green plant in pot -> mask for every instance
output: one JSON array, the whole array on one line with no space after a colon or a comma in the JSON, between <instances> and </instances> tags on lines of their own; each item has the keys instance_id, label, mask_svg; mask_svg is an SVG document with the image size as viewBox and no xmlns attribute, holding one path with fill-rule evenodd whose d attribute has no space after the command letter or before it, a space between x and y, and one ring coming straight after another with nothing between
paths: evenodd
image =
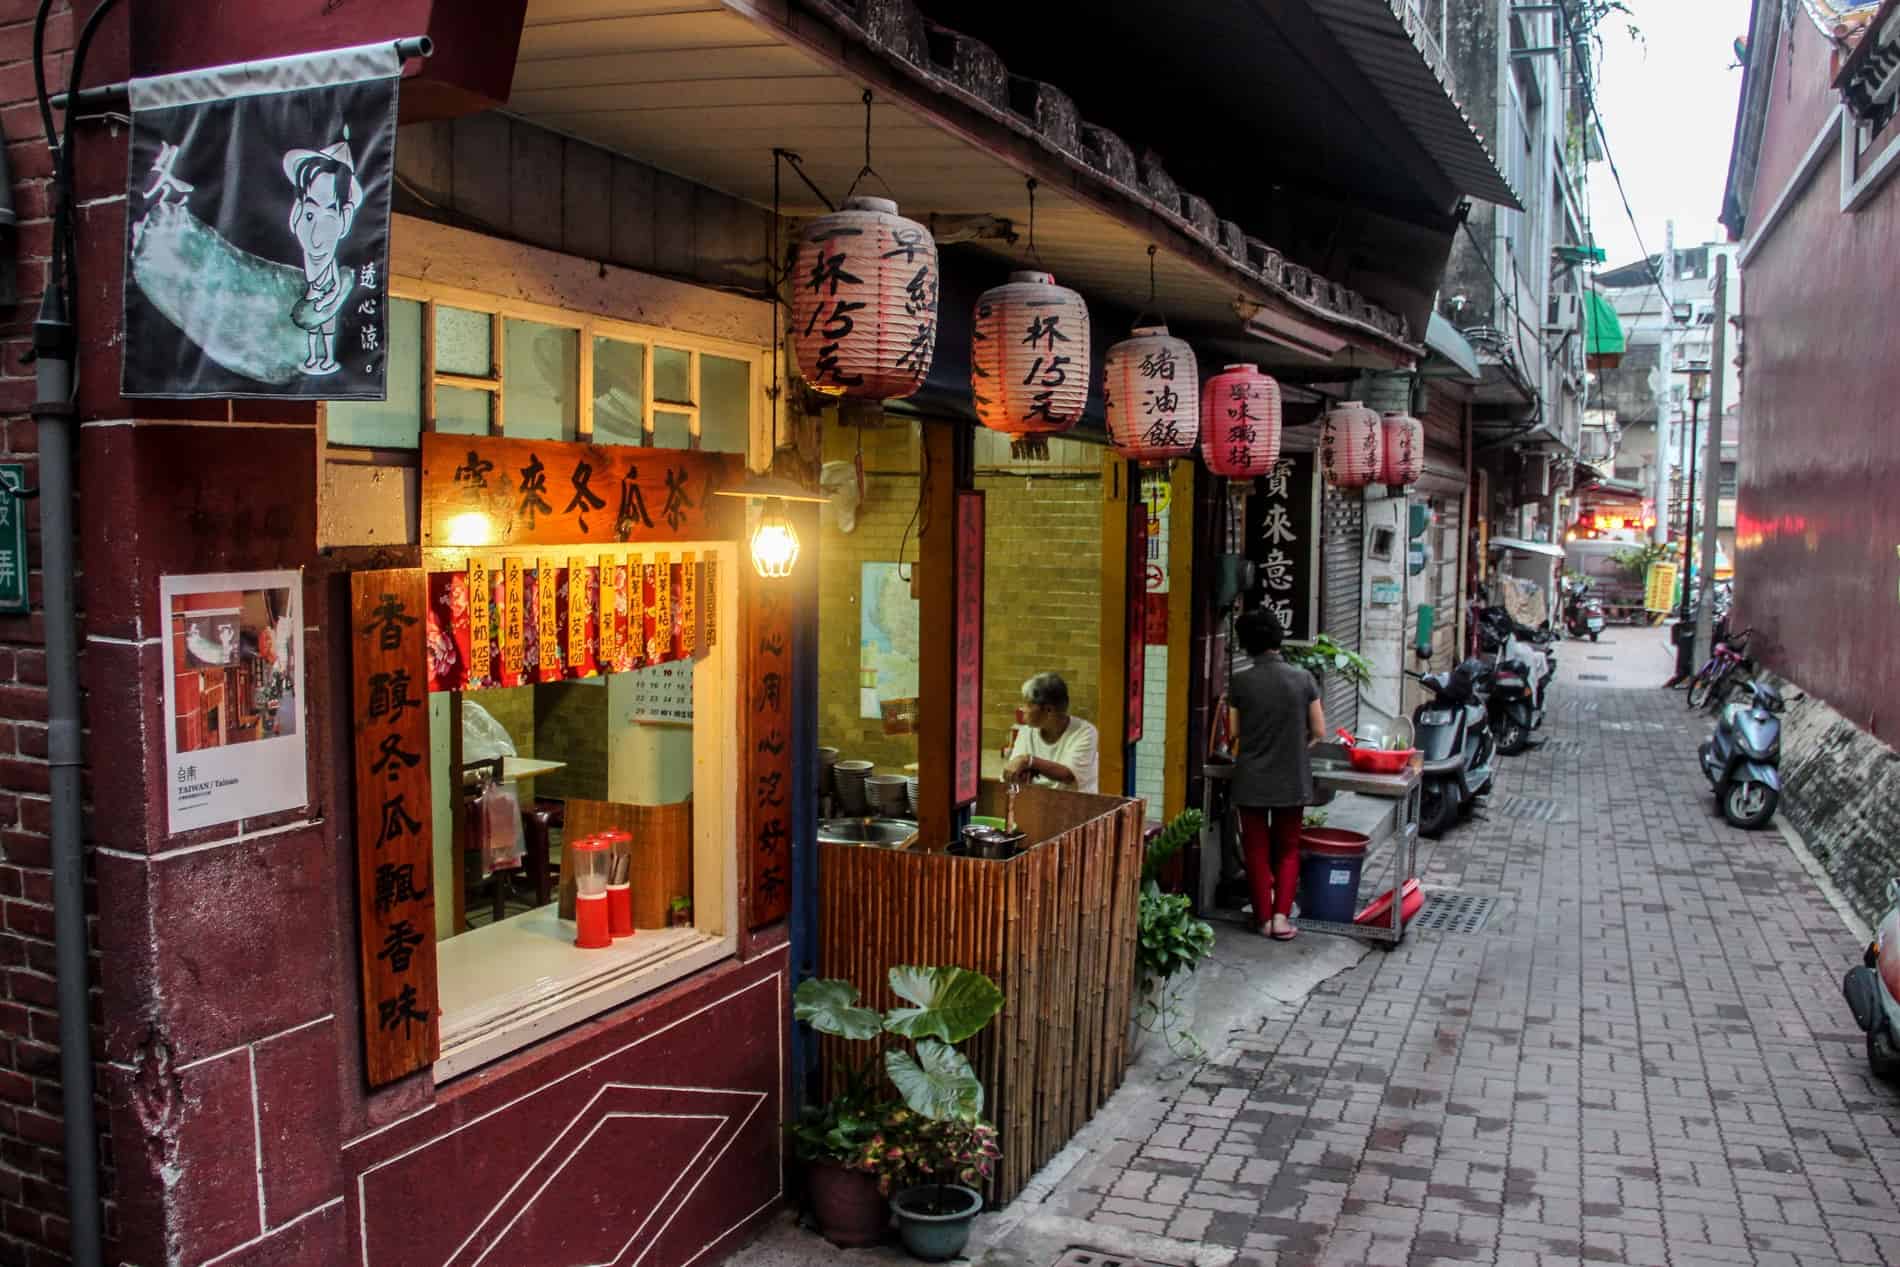
<instances>
[{"instance_id":1,"label":"green plant in pot","mask_svg":"<svg viewBox=\"0 0 1900 1267\"><path fill-rule=\"evenodd\" d=\"M1143 861L1136 954L1138 1002L1134 1023L1142 1029L1163 1031L1171 1049L1182 1055L1191 1054L1196 1046L1181 1021L1179 997L1170 991L1169 982L1190 971L1213 950L1213 927L1193 915L1190 897L1162 892L1158 876L1201 831L1206 821L1200 811L1189 809L1172 819L1155 839Z\"/></svg>"},{"instance_id":2,"label":"green plant in pot","mask_svg":"<svg viewBox=\"0 0 1900 1267\"><path fill-rule=\"evenodd\" d=\"M983 1029L1003 1006L1003 995L986 975L956 967L897 966L889 971L890 988L906 1004L882 1014L860 1005L858 991L846 981L819 979L802 982L795 995L795 1016L822 1033L864 1042L889 1034L910 1041L884 1050L881 1068L898 1098L883 1102L866 1132L861 1110L873 1100L864 1087L874 1080L869 1063L848 1075L846 1093L816 1111L821 1117L836 1107L838 1124L851 1123L834 1141L823 1135L827 1155L815 1159L874 1177L877 1190L889 1194L904 1245L916 1257L934 1262L961 1254L983 1199L980 1189L1000 1155L994 1127L983 1119L984 1090L968 1060L955 1046Z\"/></svg>"}]
</instances>

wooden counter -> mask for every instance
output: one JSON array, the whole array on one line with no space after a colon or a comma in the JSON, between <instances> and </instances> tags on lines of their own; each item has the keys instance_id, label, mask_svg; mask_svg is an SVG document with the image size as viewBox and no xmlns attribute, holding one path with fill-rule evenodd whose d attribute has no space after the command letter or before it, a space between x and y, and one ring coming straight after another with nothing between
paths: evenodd
<instances>
[{"instance_id":1,"label":"wooden counter","mask_svg":"<svg viewBox=\"0 0 1900 1267\"><path fill-rule=\"evenodd\" d=\"M1016 816L1032 847L1006 862L844 845L820 845L819 974L848 980L862 991L866 1005L883 1011L899 1002L888 988L888 970L896 965L959 966L986 973L1005 995L1005 1007L993 1024L963 1046L985 1087L985 1115L997 1124L1003 1154L987 1195L998 1205L1016 1196L1031 1176L1063 1147L1123 1081L1134 994L1139 885L1143 843L1142 801L1031 788L1019 795ZM827 1086L838 1090L846 1072L882 1049L870 1043L820 1038Z\"/></svg>"}]
</instances>

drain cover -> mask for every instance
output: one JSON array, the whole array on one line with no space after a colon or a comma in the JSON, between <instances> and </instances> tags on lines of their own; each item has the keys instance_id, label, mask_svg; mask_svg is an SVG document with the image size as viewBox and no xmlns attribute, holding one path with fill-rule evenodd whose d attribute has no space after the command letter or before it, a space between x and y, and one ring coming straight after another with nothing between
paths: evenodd
<instances>
[{"instance_id":1,"label":"drain cover","mask_svg":"<svg viewBox=\"0 0 1900 1267\"><path fill-rule=\"evenodd\" d=\"M1547 739L1540 746L1541 750L1547 752L1555 754L1580 754L1583 748L1582 741L1572 738Z\"/></svg>"},{"instance_id":2,"label":"drain cover","mask_svg":"<svg viewBox=\"0 0 1900 1267\"><path fill-rule=\"evenodd\" d=\"M1480 932L1500 899L1495 896L1469 894L1457 890L1428 888L1424 905L1410 927L1419 930L1468 935Z\"/></svg>"},{"instance_id":3,"label":"drain cover","mask_svg":"<svg viewBox=\"0 0 1900 1267\"><path fill-rule=\"evenodd\" d=\"M1529 819L1546 823L1554 821L1558 810L1557 801L1517 795L1508 795L1501 797L1492 797L1487 806L1488 816L1492 818L1506 818Z\"/></svg>"},{"instance_id":4,"label":"drain cover","mask_svg":"<svg viewBox=\"0 0 1900 1267\"><path fill-rule=\"evenodd\" d=\"M1072 1246L1057 1259L1051 1267L1172 1267L1172 1265Z\"/></svg>"},{"instance_id":5,"label":"drain cover","mask_svg":"<svg viewBox=\"0 0 1900 1267\"><path fill-rule=\"evenodd\" d=\"M1578 675L1578 681L1593 681L1606 682L1610 680L1608 675L1602 674L1591 674L1586 673Z\"/></svg>"},{"instance_id":6,"label":"drain cover","mask_svg":"<svg viewBox=\"0 0 1900 1267\"><path fill-rule=\"evenodd\" d=\"M1615 657L1610 655L1589 655L1584 658L1593 661L1614 661Z\"/></svg>"}]
</instances>

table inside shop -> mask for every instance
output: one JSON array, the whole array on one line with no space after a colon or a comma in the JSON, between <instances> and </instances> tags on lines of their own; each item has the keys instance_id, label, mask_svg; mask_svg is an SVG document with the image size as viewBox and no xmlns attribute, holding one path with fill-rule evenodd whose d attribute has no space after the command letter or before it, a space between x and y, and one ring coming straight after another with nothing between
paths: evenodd
<instances>
[{"instance_id":1,"label":"table inside shop","mask_svg":"<svg viewBox=\"0 0 1900 1267\"><path fill-rule=\"evenodd\" d=\"M1370 831L1365 862L1370 863L1384 841L1388 882L1383 891L1391 895L1389 919L1373 924L1320 920L1301 915L1298 921L1299 930L1357 937L1385 946L1395 946L1404 940L1403 891L1405 883L1417 875L1418 822L1422 795L1421 769L1415 765L1397 774L1383 775L1353 770L1342 746L1330 743L1313 747L1311 758L1315 791L1327 794L1352 793L1392 803L1389 813L1397 816L1389 831ZM1230 780L1234 767L1220 762L1204 766L1204 776L1212 780ZM1218 875L1219 831L1209 831L1215 853L1212 875ZM1361 893L1365 892L1369 876L1362 870ZM1382 892L1374 883L1374 900Z\"/></svg>"}]
</instances>

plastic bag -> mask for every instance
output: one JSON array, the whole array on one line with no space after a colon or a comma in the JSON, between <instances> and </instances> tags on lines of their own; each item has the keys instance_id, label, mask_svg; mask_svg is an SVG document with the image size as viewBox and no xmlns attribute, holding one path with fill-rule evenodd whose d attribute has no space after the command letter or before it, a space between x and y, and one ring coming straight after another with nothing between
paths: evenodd
<instances>
[{"instance_id":1,"label":"plastic bag","mask_svg":"<svg viewBox=\"0 0 1900 1267\"><path fill-rule=\"evenodd\" d=\"M521 818L518 793L512 779L491 786L470 810L471 815L481 815L482 872L485 877L494 870L518 867L526 852L525 831ZM463 699L461 706L464 764L519 756L507 730L482 705ZM487 817L490 795L498 792L506 797L506 821L501 816L505 809L493 809L492 835Z\"/></svg>"},{"instance_id":2,"label":"plastic bag","mask_svg":"<svg viewBox=\"0 0 1900 1267\"><path fill-rule=\"evenodd\" d=\"M477 816L484 875L500 870L518 869L525 855L518 795L512 785L505 783L489 783L472 810Z\"/></svg>"}]
</instances>

